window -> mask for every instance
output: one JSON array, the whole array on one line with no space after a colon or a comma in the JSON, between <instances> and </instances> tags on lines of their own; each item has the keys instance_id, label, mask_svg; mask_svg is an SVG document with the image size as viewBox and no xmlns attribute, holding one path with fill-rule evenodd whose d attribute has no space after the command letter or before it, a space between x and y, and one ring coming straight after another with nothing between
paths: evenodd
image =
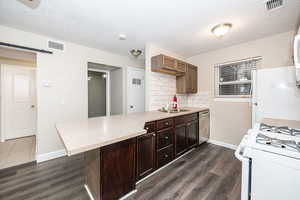
<instances>
[{"instance_id":1,"label":"window","mask_svg":"<svg viewBox=\"0 0 300 200\"><path fill-rule=\"evenodd\" d=\"M244 97L251 97L252 89L252 72L256 67L257 63L261 58L253 58L249 59L245 59L245 60L228 63L220 64L215 66L215 97L231 97L235 98Z\"/></svg>"}]
</instances>

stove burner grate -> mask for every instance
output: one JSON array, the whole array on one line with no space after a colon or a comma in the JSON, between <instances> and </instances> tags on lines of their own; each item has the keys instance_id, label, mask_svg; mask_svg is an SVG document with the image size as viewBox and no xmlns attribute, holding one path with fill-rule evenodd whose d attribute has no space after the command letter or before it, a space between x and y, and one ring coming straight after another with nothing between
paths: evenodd
<instances>
[{"instance_id":1,"label":"stove burner grate","mask_svg":"<svg viewBox=\"0 0 300 200\"><path fill-rule=\"evenodd\" d=\"M295 151L295 150L299 152L300 152L300 143L296 143L294 140L283 140L266 136L266 135L259 133L256 138L256 142L260 144L273 146L276 147L280 148L291 149Z\"/></svg>"},{"instance_id":2,"label":"stove burner grate","mask_svg":"<svg viewBox=\"0 0 300 200\"><path fill-rule=\"evenodd\" d=\"M272 126L262 123L261 122L259 130L269 132L282 134L294 136L300 136L300 129L293 129L289 128L286 126L279 127L275 126Z\"/></svg>"}]
</instances>

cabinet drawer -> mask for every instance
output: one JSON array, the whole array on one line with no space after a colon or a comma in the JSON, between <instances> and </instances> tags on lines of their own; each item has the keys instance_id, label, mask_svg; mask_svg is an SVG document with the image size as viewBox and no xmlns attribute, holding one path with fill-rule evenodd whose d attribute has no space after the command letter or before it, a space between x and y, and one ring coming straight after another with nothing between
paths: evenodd
<instances>
[{"instance_id":1,"label":"cabinet drawer","mask_svg":"<svg viewBox=\"0 0 300 200\"><path fill-rule=\"evenodd\" d=\"M148 134L149 133L155 132L156 128L155 122L147 122L144 127L145 130L146 128Z\"/></svg>"},{"instance_id":2,"label":"cabinet drawer","mask_svg":"<svg viewBox=\"0 0 300 200\"><path fill-rule=\"evenodd\" d=\"M186 123L185 122L185 117L183 116L178 116L180 117L175 117L174 120L175 125L178 125Z\"/></svg>"},{"instance_id":3,"label":"cabinet drawer","mask_svg":"<svg viewBox=\"0 0 300 200\"><path fill-rule=\"evenodd\" d=\"M160 131L157 132L157 149L160 149L170 145L171 144L173 144L174 139L173 128L168 128L170 129L167 129Z\"/></svg>"},{"instance_id":4,"label":"cabinet drawer","mask_svg":"<svg viewBox=\"0 0 300 200\"><path fill-rule=\"evenodd\" d=\"M173 125L173 119L171 118L169 119L168 119L157 121L157 130L161 130L166 128L174 126Z\"/></svg>"},{"instance_id":5,"label":"cabinet drawer","mask_svg":"<svg viewBox=\"0 0 300 200\"><path fill-rule=\"evenodd\" d=\"M163 149L158 151L157 154L157 168L159 168L163 166L173 160L173 145L171 145Z\"/></svg>"},{"instance_id":6,"label":"cabinet drawer","mask_svg":"<svg viewBox=\"0 0 300 200\"><path fill-rule=\"evenodd\" d=\"M188 122L193 121L198 119L198 113L193 113L195 114L186 115L185 118L186 122Z\"/></svg>"}]
</instances>

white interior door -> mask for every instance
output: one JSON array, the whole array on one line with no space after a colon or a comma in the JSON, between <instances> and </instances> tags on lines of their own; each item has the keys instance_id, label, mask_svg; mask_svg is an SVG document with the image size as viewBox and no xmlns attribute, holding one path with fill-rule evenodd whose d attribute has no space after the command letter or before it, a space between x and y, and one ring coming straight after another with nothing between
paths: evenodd
<instances>
[{"instance_id":1,"label":"white interior door","mask_svg":"<svg viewBox=\"0 0 300 200\"><path fill-rule=\"evenodd\" d=\"M145 70L143 69L134 68L128 67L127 72L127 113L142 112L146 111L145 110Z\"/></svg>"},{"instance_id":2,"label":"white interior door","mask_svg":"<svg viewBox=\"0 0 300 200\"><path fill-rule=\"evenodd\" d=\"M28 136L36 134L36 97L35 74L35 68L13 66L11 65L1 65L1 79L2 109L1 115L2 121L2 132L5 139L10 139Z\"/></svg>"}]
</instances>

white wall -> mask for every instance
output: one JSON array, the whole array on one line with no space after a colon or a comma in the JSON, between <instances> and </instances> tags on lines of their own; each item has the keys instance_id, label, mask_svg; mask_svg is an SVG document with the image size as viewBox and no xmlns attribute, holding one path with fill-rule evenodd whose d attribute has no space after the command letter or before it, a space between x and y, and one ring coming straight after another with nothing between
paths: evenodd
<instances>
[{"instance_id":1,"label":"white wall","mask_svg":"<svg viewBox=\"0 0 300 200\"><path fill-rule=\"evenodd\" d=\"M37 150L39 155L63 149L63 146L55 129L55 123L60 122L84 119L88 117L88 99L87 62L101 63L121 67L130 66L143 67L142 63L139 63L134 59L91 48L86 47L72 43L65 42L66 47L64 52L59 52L55 51L53 55L37 53L37 91L38 125L38 131L37 140L38 146ZM27 46L36 48L47 49L47 43L48 37L2 26L0 26L1 41L14 44ZM44 82L49 82L52 87L43 87Z\"/></svg>"},{"instance_id":2,"label":"white wall","mask_svg":"<svg viewBox=\"0 0 300 200\"><path fill-rule=\"evenodd\" d=\"M198 66L198 86L200 94L208 94L205 96L193 95L200 101L192 103L194 106L201 105L201 102L206 102L208 98L211 111L211 139L236 145L239 144L242 137L251 126L251 107L250 103L244 102L228 102L216 101L214 98L214 65L220 63L258 56L262 56L261 68L270 68L293 65L292 56L292 48L295 31L288 32L271 36L257 40L248 42L222 49L205 53L188 58L188 61Z\"/></svg>"},{"instance_id":3,"label":"white wall","mask_svg":"<svg viewBox=\"0 0 300 200\"><path fill-rule=\"evenodd\" d=\"M167 104L172 98L175 93L176 95L176 77L172 75L168 75L151 71L151 57L161 54L167 55L178 59L185 60L184 57L175 53L152 44L148 43L145 49L145 71L146 77L145 75L146 100L145 104L146 106L146 110L156 110ZM178 95L179 104L183 106L187 106L187 95Z\"/></svg>"},{"instance_id":4,"label":"white wall","mask_svg":"<svg viewBox=\"0 0 300 200\"><path fill-rule=\"evenodd\" d=\"M123 104L124 99L123 94L123 85L127 83L125 81L124 83L123 76L124 70L122 69L117 69L110 71L110 104L111 110L110 108L111 115L122 114L123 112Z\"/></svg>"}]
</instances>

